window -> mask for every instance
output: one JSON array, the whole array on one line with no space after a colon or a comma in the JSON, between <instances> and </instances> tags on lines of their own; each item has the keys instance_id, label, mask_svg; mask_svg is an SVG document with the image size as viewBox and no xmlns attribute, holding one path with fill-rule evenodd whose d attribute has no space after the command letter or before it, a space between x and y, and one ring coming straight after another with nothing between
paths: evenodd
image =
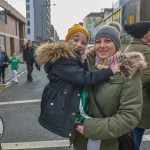
<instances>
[{"instance_id":1,"label":"window","mask_svg":"<svg viewBox=\"0 0 150 150\"><path fill-rule=\"evenodd\" d=\"M30 18L30 13L27 13L27 18Z\"/></svg>"},{"instance_id":2,"label":"window","mask_svg":"<svg viewBox=\"0 0 150 150\"><path fill-rule=\"evenodd\" d=\"M6 23L6 12L4 8L0 7L0 22L2 22Z\"/></svg>"},{"instance_id":3,"label":"window","mask_svg":"<svg viewBox=\"0 0 150 150\"><path fill-rule=\"evenodd\" d=\"M2 50L5 50L5 37L1 35L0 36L0 47L2 47Z\"/></svg>"},{"instance_id":4,"label":"window","mask_svg":"<svg viewBox=\"0 0 150 150\"><path fill-rule=\"evenodd\" d=\"M88 19L88 24L91 24L91 19Z\"/></svg>"},{"instance_id":5,"label":"window","mask_svg":"<svg viewBox=\"0 0 150 150\"><path fill-rule=\"evenodd\" d=\"M30 5L26 5L26 10L29 11L30 9Z\"/></svg>"},{"instance_id":6,"label":"window","mask_svg":"<svg viewBox=\"0 0 150 150\"><path fill-rule=\"evenodd\" d=\"M30 22L31 21L27 20L27 26L30 26Z\"/></svg>"},{"instance_id":7,"label":"window","mask_svg":"<svg viewBox=\"0 0 150 150\"><path fill-rule=\"evenodd\" d=\"M27 29L28 34L30 34L30 28Z\"/></svg>"}]
</instances>

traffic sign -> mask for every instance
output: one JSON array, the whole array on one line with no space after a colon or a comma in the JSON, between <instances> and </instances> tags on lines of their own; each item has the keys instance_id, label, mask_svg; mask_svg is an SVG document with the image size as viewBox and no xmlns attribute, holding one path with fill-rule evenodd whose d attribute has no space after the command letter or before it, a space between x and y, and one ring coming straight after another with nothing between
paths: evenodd
<instances>
[{"instance_id":1,"label":"traffic sign","mask_svg":"<svg viewBox=\"0 0 150 150\"><path fill-rule=\"evenodd\" d=\"M129 23L132 24L133 24L135 20L134 15L130 15L129 18Z\"/></svg>"}]
</instances>

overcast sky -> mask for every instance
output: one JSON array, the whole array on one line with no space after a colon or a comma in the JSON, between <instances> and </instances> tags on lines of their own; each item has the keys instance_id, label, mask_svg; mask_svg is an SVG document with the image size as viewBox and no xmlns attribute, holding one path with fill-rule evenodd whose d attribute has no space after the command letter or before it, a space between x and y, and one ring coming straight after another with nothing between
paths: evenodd
<instances>
[{"instance_id":1,"label":"overcast sky","mask_svg":"<svg viewBox=\"0 0 150 150\"><path fill-rule=\"evenodd\" d=\"M100 12L102 8L111 8L112 6L112 2L115 0L51 0L51 5L52 3L51 10L52 15L51 18L51 22L54 26L57 31L60 38L60 39L64 39L68 29L69 28L74 24L76 23L83 22L83 20L89 13L94 12ZM25 10L25 0L5 0L7 1L11 4L13 4L17 10L25 16L26 15ZM54 7L53 4L56 4Z\"/></svg>"}]
</instances>

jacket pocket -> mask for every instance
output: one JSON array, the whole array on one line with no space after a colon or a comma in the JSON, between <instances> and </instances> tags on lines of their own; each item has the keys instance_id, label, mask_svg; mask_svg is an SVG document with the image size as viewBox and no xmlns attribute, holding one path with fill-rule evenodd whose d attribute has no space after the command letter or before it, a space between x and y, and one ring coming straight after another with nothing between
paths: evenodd
<instances>
[{"instance_id":1,"label":"jacket pocket","mask_svg":"<svg viewBox=\"0 0 150 150\"><path fill-rule=\"evenodd\" d=\"M54 88L49 85L47 85L44 90L43 93L41 103L41 112L49 102L53 101L54 97L56 96L57 92Z\"/></svg>"},{"instance_id":2,"label":"jacket pocket","mask_svg":"<svg viewBox=\"0 0 150 150\"><path fill-rule=\"evenodd\" d=\"M66 108L65 107L66 100L68 92L67 90L64 90L63 93L62 105L62 109Z\"/></svg>"}]
</instances>

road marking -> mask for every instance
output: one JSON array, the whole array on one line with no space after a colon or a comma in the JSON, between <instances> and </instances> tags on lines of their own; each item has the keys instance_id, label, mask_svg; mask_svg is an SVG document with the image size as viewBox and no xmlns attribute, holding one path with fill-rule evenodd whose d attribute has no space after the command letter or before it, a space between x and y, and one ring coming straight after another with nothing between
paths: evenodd
<instances>
[{"instance_id":1,"label":"road marking","mask_svg":"<svg viewBox=\"0 0 150 150\"><path fill-rule=\"evenodd\" d=\"M142 141L150 141L150 135L144 135Z\"/></svg>"},{"instance_id":2,"label":"road marking","mask_svg":"<svg viewBox=\"0 0 150 150\"><path fill-rule=\"evenodd\" d=\"M28 149L41 148L45 148L60 147L68 147L69 149L69 140L56 140L52 141L43 141L31 142L27 142L11 143L1 143L2 150L11 150L16 149L14 150L20 149L18 150L24 149Z\"/></svg>"},{"instance_id":3,"label":"road marking","mask_svg":"<svg viewBox=\"0 0 150 150\"><path fill-rule=\"evenodd\" d=\"M51 141L44 141L30 142L26 142L10 143L1 143L2 149L3 150L11 150L16 149L14 150L20 149L18 150L24 149L28 149L43 148L50 148L57 147L55 148L60 147L69 147L69 140L55 140ZM150 141L150 135L144 135L142 141Z\"/></svg>"},{"instance_id":4,"label":"road marking","mask_svg":"<svg viewBox=\"0 0 150 150\"><path fill-rule=\"evenodd\" d=\"M34 103L41 102L41 99L36 99L32 100L22 100L18 101L4 102L0 102L0 105L10 105L17 104L30 103Z\"/></svg>"},{"instance_id":5,"label":"road marking","mask_svg":"<svg viewBox=\"0 0 150 150\"><path fill-rule=\"evenodd\" d=\"M2 86L0 83L0 92L1 92L7 88L11 85L11 82L7 82L6 84L2 84ZM25 72L23 71L22 71L18 73L17 77L21 77L19 76L21 75ZM12 77L11 75L9 79L6 80L8 80L12 79ZM24 69L23 68L23 70L24 70Z\"/></svg>"},{"instance_id":6,"label":"road marking","mask_svg":"<svg viewBox=\"0 0 150 150\"><path fill-rule=\"evenodd\" d=\"M0 92L1 92L10 86L10 82L8 82L5 84L0 85Z\"/></svg>"}]
</instances>

